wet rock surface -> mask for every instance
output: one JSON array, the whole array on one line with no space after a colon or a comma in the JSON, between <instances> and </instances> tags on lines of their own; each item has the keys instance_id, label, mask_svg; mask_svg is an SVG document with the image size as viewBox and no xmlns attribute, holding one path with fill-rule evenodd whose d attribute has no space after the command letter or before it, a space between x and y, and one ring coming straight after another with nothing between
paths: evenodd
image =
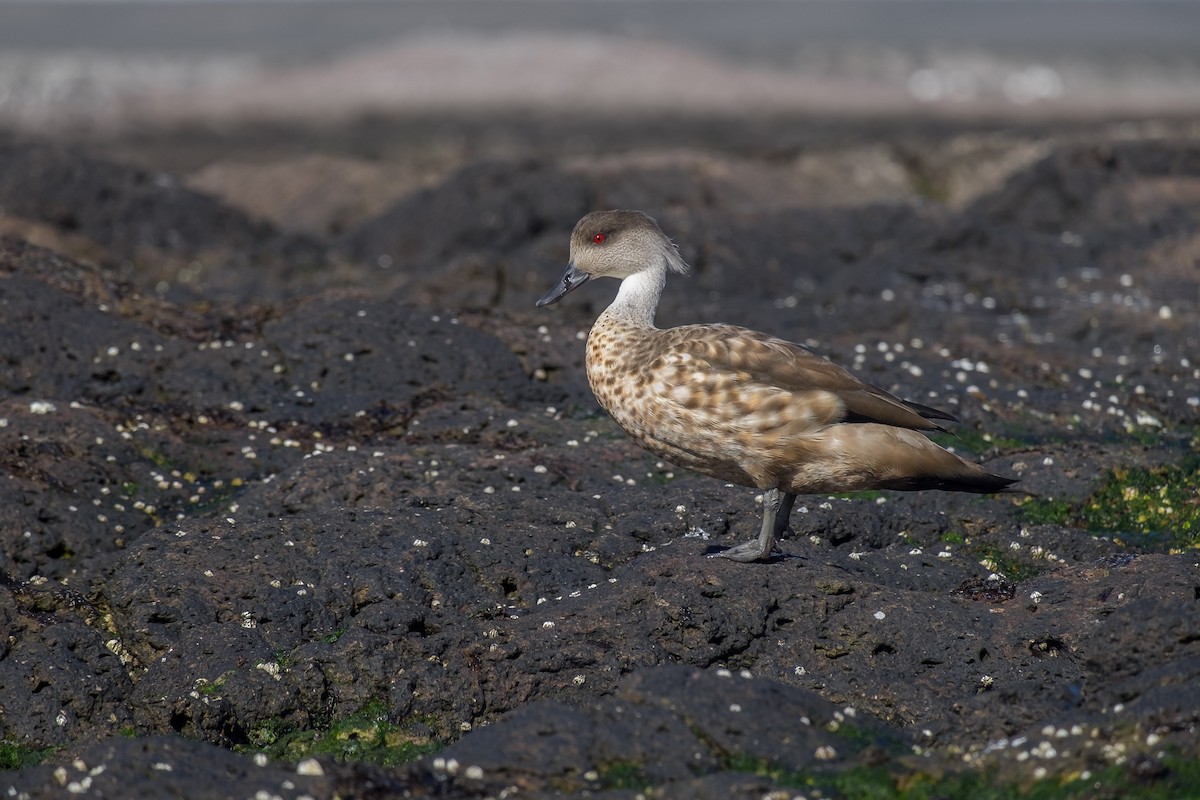
<instances>
[{"instance_id":1,"label":"wet rock surface","mask_svg":"<svg viewBox=\"0 0 1200 800\"><path fill-rule=\"evenodd\" d=\"M1100 127L1087 133L946 131L790 151L767 138L732 149L689 132L688 148L622 149L620 136L600 137L591 158L546 147L503 160L481 151L373 218L338 220L329 239L275 227L269 196L221 190L219 166L204 165L206 195L174 175L68 146L20 143L0 147L0 555L0 741L45 762L0 775L0 790L18 795L367 797L579 793L625 798L653 787L679 797L760 797L771 790L840 792L851 775L1003 774L1015 781L1125 775L1152 786L1199 756L1200 578L1195 547L1200 517L1200 138L1182 124L1171 139ZM562 268L570 226L589 208L644 208L678 241L695 274L668 285L658 322L731 321L804 342L899 395L953 411L962 422L941 441L1020 481L1021 495L981 497L933 493L801 498L780 558L752 566L703 557L758 530L756 493L678 471L632 446L593 402L583 374L583 335L615 287L593 285L548 311L529 307ZM867 165L827 196L831 173Z\"/></svg>"}]
</instances>

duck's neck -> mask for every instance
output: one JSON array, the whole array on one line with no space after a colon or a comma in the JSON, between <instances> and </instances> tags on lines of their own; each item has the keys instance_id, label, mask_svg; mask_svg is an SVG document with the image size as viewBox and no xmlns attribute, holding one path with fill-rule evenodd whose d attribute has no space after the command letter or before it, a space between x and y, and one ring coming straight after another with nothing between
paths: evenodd
<instances>
[{"instance_id":1,"label":"duck's neck","mask_svg":"<svg viewBox=\"0 0 1200 800\"><path fill-rule=\"evenodd\" d=\"M666 263L661 263L653 268L648 268L627 277L622 281L616 298L604 313L606 317L640 327L653 328L656 309L665 284L666 272Z\"/></svg>"}]
</instances>

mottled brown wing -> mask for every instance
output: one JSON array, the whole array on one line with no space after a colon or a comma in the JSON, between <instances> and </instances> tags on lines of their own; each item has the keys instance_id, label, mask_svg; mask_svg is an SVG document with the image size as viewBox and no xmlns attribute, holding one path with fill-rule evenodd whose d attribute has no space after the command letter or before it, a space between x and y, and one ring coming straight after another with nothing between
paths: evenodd
<instances>
[{"instance_id":1,"label":"mottled brown wing","mask_svg":"<svg viewBox=\"0 0 1200 800\"><path fill-rule=\"evenodd\" d=\"M702 357L717 369L747 373L755 380L795 392L824 391L836 395L846 408L845 422L874 422L918 430L944 430L926 417L953 419L950 415L919 404L910 404L876 386L863 382L845 369L799 345L736 326L720 325L674 327L668 331L671 335L664 343L668 348Z\"/></svg>"}]
</instances>

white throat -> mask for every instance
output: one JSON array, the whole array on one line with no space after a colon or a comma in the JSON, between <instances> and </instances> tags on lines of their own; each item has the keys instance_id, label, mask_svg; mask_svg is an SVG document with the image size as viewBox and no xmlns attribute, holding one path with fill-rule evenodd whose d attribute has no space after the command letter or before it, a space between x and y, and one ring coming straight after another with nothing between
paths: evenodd
<instances>
[{"instance_id":1,"label":"white throat","mask_svg":"<svg viewBox=\"0 0 1200 800\"><path fill-rule=\"evenodd\" d=\"M661 261L656 265L642 270L623 279L616 297L605 313L636 325L654 328L654 318L656 309L665 284L666 272L666 261Z\"/></svg>"}]
</instances>

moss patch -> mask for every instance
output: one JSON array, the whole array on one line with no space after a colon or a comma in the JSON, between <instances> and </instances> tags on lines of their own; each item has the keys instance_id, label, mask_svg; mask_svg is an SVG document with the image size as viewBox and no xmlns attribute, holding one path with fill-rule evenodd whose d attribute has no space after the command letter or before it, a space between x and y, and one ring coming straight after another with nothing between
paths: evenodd
<instances>
[{"instance_id":1,"label":"moss patch","mask_svg":"<svg viewBox=\"0 0 1200 800\"><path fill-rule=\"evenodd\" d=\"M634 761L618 760L605 765L598 769L599 782L604 789L611 790L625 790L640 791L650 788L654 785L647 776L643 765Z\"/></svg>"},{"instance_id":2,"label":"moss patch","mask_svg":"<svg viewBox=\"0 0 1200 800\"><path fill-rule=\"evenodd\" d=\"M1021 516L1026 523L1071 525L1099 534L1111 535L1115 541L1142 550L1164 550L1194 548L1200 544L1200 492L1200 457L1191 457L1178 464L1152 468L1112 468L1098 490L1081 502L1073 504L1063 500L1030 498L1021 505Z\"/></svg>"},{"instance_id":3,"label":"moss patch","mask_svg":"<svg viewBox=\"0 0 1200 800\"><path fill-rule=\"evenodd\" d=\"M951 529L947 531L940 537L942 542L950 544L958 544L960 545L967 541L965 534L959 531Z\"/></svg>"},{"instance_id":4,"label":"moss patch","mask_svg":"<svg viewBox=\"0 0 1200 800\"><path fill-rule=\"evenodd\" d=\"M249 746L241 749L263 752L273 760L297 761L314 756L325 756L344 762L365 762L389 767L407 763L442 749L446 743L433 740L426 735L388 721L387 708L382 702L369 704L353 715L333 722L326 728L318 730L296 730L282 720L266 720L248 733Z\"/></svg>"},{"instance_id":5,"label":"moss patch","mask_svg":"<svg viewBox=\"0 0 1200 800\"><path fill-rule=\"evenodd\" d=\"M1164 800L1195 796L1194 787L1200 784L1200 761L1165 760L1154 780L1139 779L1124 767L1112 767L1098 772L1046 778L1034 781L1003 777L993 771L942 773L896 771L883 766L855 767L836 774L825 774L808 771L790 772L759 759L735 757L728 760L729 771L752 773L764 777L781 786L800 789L836 800L1056 800L1060 798L1096 800Z\"/></svg>"},{"instance_id":6,"label":"moss patch","mask_svg":"<svg viewBox=\"0 0 1200 800\"><path fill-rule=\"evenodd\" d=\"M204 696L212 696L217 695L235 673L235 670L230 670L211 681L203 681L199 683L196 689L198 693Z\"/></svg>"},{"instance_id":7,"label":"moss patch","mask_svg":"<svg viewBox=\"0 0 1200 800\"><path fill-rule=\"evenodd\" d=\"M0 771L17 770L42 764L57 748L51 747L38 748L20 744L12 741L0 740Z\"/></svg>"},{"instance_id":8,"label":"moss patch","mask_svg":"<svg viewBox=\"0 0 1200 800\"><path fill-rule=\"evenodd\" d=\"M1003 576L1011 581L1019 583L1030 579L1045 572L1051 565L1038 566L1020 558L1011 549L993 545L981 545L972 546L969 553L988 569Z\"/></svg>"},{"instance_id":9,"label":"moss patch","mask_svg":"<svg viewBox=\"0 0 1200 800\"><path fill-rule=\"evenodd\" d=\"M1065 500L1050 498L1029 497L1020 504L1020 517L1024 523L1035 525L1071 525L1075 519L1075 513L1072 504Z\"/></svg>"},{"instance_id":10,"label":"moss patch","mask_svg":"<svg viewBox=\"0 0 1200 800\"><path fill-rule=\"evenodd\" d=\"M1084 504L1081 513L1089 530L1102 530L1122 534L1125 543L1140 546L1161 544L1180 547L1195 547L1200 529L1200 458L1192 458L1180 464L1151 469L1113 469L1103 486ZM1157 537L1149 539L1129 537L1131 533Z\"/></svg>"}]
</instances>

